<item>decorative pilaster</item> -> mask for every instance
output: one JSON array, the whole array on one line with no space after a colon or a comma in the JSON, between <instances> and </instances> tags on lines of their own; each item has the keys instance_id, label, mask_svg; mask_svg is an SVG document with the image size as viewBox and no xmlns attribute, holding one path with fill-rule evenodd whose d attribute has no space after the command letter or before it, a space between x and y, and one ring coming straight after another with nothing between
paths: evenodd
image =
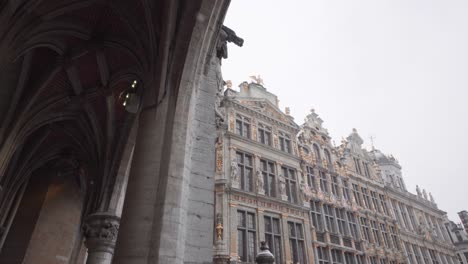
<instances>
[{"instance_id":1,"label":"decorative pilaster","mask_svg":"<svg viewBox=\"0 0 468 264\"><path fill-rule=\"evenodd\" d=\"M83 230L85 239L85 244L88 249L88 253L87 264L110 264L114 253L120 221L120 218L112 214L106 213L95 213L95 214L88 215L83 226Z\"/></svg>"}]
</instances>

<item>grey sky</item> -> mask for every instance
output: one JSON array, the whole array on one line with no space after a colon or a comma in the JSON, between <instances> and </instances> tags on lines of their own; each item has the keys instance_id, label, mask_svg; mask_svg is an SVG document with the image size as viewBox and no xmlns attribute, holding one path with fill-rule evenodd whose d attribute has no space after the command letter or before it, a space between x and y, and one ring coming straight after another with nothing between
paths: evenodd
<instances>
[{"instance_id":1,"label":"grey sky","mask_svg":"<svg viewBox=\"0 0 468 264\"><path fill-rule=\"evenodd\" d=\"M304 117L313 107L324 121L324 125L338 144L355 127L366 142L365 146L370 147L370 136L374 137L375 147L388 154L393 154L400 162L408 189L414 193L416 183L432 193L440 208L448 212L450 218L458 222L457 212L468 208L468 174L465 169L468 164L468 103L468 5L468 1L446 0L399 0L377 1L373 0L313 1L264 1L233 0L224 23L245 40L243 48L229 45L229 58L223 61L223 76L225 80L232 80L235 86L255 74L261 75L268 90L278 95L281 109L288 105L297 123L302 124Z\"/></svg>"}]
</instances>

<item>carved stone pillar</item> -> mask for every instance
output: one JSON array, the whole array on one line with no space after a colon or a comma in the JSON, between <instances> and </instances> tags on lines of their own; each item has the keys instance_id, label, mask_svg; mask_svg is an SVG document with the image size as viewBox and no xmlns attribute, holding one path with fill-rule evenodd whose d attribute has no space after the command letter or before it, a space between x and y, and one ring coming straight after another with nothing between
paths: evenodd
<instances>
[{"instance_id":1,"label":"carved stone pillar","mask_svg":"<svg viewBox=\"0 0 468 264\"><path fill-rule=\"evenodd\" d=\"M106 213L97 213L89 215L86 219L83 227L85 239L85 244L88 250L87 264L111 264L113 256L120 222L120 218L114 215Z\"/></svg>"}]
</instances>

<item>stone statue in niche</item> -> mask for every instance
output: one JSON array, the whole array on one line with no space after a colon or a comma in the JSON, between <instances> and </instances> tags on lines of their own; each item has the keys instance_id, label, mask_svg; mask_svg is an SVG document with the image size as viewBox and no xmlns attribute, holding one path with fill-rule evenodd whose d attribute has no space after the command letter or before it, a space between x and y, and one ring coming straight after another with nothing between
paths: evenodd
<instances>
[{"instance_id":1,"label":"stone statue in niche","mask_svg":"<svg viewBox=\"0 0 468 264\"><path fill-rule=\"evenodd\" d=\"M264 190L264 181L262 173L260 170L257 170L256 173L257 184L258 192L262 192L263 194Z\"/></svg>"},{"instance_id":2,"label":"stone statue in niche","mask_svg":"<svg viewBox=\"0 0 468 264\"><path fill-rule=\"evenodd\" d=\"M286 186L285 188L286 183L285 178L281 175L280 174L278 178L279 180L279 188L280 194L281 196L285 196L286 194Z\"/></svg>"},{"instance_id":3,"label":"stone statue in niche","mask_svg":"<svg viewBox=\"0 0 468 264\"><path fill-rule=\"evenodd\" d=\"M309 202L312 196L312 193L309 187L303 182L301 182L300 187L300 189L302 197L303 202Z\"/></svg>"},{"instance_id":4,"label":"stone statue in niche","mask_svg":"<svg viewBox=\"0 0 468 264\"><path fill-rule=\"evenodd\" d=\"M217 239L218 241L223 239L223 221L221 213L217 213L217 220L216 231Z\"/></svg>"},{"instance_id":5,"label":"stone statue in niche","mask_svg":"<svg viewBox=\"0 0 468 264\"><path fill-rule=\"evenodd\" d=\"M231 177L232 181L238 182L239 181L238 174L238 168L237 159L234 157L231 162Z\"/></svg>"}]
</instances>

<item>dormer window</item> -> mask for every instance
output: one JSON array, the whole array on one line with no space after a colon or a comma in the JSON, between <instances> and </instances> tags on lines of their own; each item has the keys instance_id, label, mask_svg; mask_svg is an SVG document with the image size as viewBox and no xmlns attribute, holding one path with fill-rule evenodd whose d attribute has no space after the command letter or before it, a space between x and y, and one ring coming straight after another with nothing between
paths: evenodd
<instances>
[{"instance_id":1,"label":"dormer window","mask_svg":"<svg viewBox=\"0 0 468 264\"><path fill-rule=\"evenodd\" d=\"M250 133L250 127L251 127L250 123L250 119L246 117L240 115L236 115L236 134L237 134L244 137L251 138Z\"/></svg>"},{"instance_id":2,"label":"dormer window","mask_svg":"<svg viewBox=\"0 0 468 264\"><path fill-rule=\"evenodd\" d=\"M289 135L285 133L280 131L279 134L279 145L281 150L288 153L291 153L291 139L290 135Z\"/></svg>"},{"instance_id":3,"label":"dormer window","mask_svg":"<svg viewBox=\"0 0 468 264\"><path fill-rule=\"evenodd\" d=\"M258 127L258 141L263 144L271 146L271 127L269 127L263 124L259 124Z\"/></svg>"}]
</instances>

